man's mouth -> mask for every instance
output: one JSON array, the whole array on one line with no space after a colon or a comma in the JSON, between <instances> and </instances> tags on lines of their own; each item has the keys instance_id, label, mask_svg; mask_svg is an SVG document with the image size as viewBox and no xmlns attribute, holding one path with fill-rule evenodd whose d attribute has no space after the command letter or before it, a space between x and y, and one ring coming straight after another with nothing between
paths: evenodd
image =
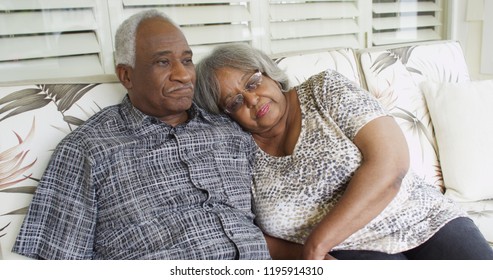
<instances>
[{"instance_id":1,"label":"man's mouth","mask_svg":"<svg viewBox=\"0 0 493 280\"><path fill-rule=\"evenodd\" d=\"M169 90L168 89L168 93L187 93L194 90L193 85L184 85L182 86L173 88Z\"/></svg>"}]
</instances>

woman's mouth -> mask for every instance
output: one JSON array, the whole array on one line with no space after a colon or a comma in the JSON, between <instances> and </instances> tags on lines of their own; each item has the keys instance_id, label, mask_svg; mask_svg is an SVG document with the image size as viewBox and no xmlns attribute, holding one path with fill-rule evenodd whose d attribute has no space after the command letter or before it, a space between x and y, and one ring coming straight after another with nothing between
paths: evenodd
<instances>
[{"instance_id":1,"label":"woman's mouth","mask_svg":"<svg viewBox=\"0 0 493 280\"><path fill-rule=\"evenodd\" d=\"M256 114L256 118L260 118L264 116L269 112L270 108L270 103L265 103L267 104L262 105L259 110L258 110Z\"/></svg>"}]
</instances>

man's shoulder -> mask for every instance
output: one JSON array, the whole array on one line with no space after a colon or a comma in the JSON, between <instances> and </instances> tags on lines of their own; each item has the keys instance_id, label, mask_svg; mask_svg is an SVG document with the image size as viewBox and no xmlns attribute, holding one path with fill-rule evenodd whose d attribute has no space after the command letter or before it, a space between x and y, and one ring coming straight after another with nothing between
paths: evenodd
<instances>
[{"instance_id":1,"label":"man's shoulder","mask_svg":"<svg viewBox=\"0 0 493 280\"><path fill-rule=\"evenodd\" d=\"M108 124L117 122L117 120L121 118L119 111L120 104L116 104L104 108L90 117L65 137L65 141L69 140L72 141L75 139L87 138L92 136L96 136L100 134L104 134L111 129L103 129L104 127L109 128L113 127L115 125L113 124L108 125Z\"/></svg>"},{"instance_id":2,"label":"man's shoulder","mask_svg":"<svg viewBox=\"0 0 493 280\"><path fill-rule=\"evenodd\" d=\"M197 106L193 107L197 110L198 110L199 114L205 121L205 122L215 126L225 126L230 127L239 128L239 125L229 117L227 115L223 114L217 114L211 113Z\"/></svg>"},{"instance_id":3,"label":"man's shoulder","mask_svg":"<svg viewBox=\"0 0 493 280\"><path fill-rule=\"evenodd\" d=\"M237 131L239 133L243 134L247 134L247 132L243 130L239 124L226 115L222 114L213 114L205 112L208 115L204 115L204 118L209 121L208 122L210 125L218 127L218 129L229 130Z\"/></svg>"},{"instance_id":4,"label":"man's shoulder","mask_svg":"<svg viewBox=\"0 0 493 280\"><path fill-rule=\"evenodd\" d=\"M104 122L115 118L115 117L120 115L119 113L119 109L121 105L122 104L114 104L116 105L111 105L104 108L97 112L86 120L82 126L81 124L82 127L86 126L93 125L100 123L104 123Z\"/></svg>"}]
</instances>

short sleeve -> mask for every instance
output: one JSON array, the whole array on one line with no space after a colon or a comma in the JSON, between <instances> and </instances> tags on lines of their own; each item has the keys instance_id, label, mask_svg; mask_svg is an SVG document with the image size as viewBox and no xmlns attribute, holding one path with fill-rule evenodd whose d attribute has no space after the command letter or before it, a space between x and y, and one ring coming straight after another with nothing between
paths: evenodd
<instances>
[{"instance_id":1,"label":"short sleeve","mask_svg":"<svg viewBox=\"0 0 493 280\"><path fill-rule=\"evenodd\" d=\"M91 186L90 177L90 169L79 141L62 141L54 152L47 168L37 188L15 244L12 251L28 257L38 259L90 259L92 255L93 242L96 223L96 210L95 193Z\"/></svg>"},{"instance_id":2,"label":"short sleeve","mask_svg":"<svg viewBox=\"0 0 493 280\"><path fill-rule=\"evenodd\" d=\"M314 101L321 111L332 119L349 139L353 140L359 130L370 121L378 117L390 115L388 113L375 97L339 73L333 70L327 70L323 72L311 77L307 82L310 89Z\"/></svg>"}]
</instances>

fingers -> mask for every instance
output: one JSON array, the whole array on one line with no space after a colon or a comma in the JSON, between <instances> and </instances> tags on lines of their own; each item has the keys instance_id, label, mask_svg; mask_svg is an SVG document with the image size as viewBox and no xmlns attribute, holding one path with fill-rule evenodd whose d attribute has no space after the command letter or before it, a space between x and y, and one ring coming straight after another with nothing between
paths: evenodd
<instances>
[{"instance_id":1,"label":"fingers","mask_svg":"<svg viewBox=\"0 0 493 280\"><path fill-rule=\"evenodd\" d=\"M325 260L337 260L337 259L328 253L325 255L324 261Z\"/></svg>"}]
</instances>

